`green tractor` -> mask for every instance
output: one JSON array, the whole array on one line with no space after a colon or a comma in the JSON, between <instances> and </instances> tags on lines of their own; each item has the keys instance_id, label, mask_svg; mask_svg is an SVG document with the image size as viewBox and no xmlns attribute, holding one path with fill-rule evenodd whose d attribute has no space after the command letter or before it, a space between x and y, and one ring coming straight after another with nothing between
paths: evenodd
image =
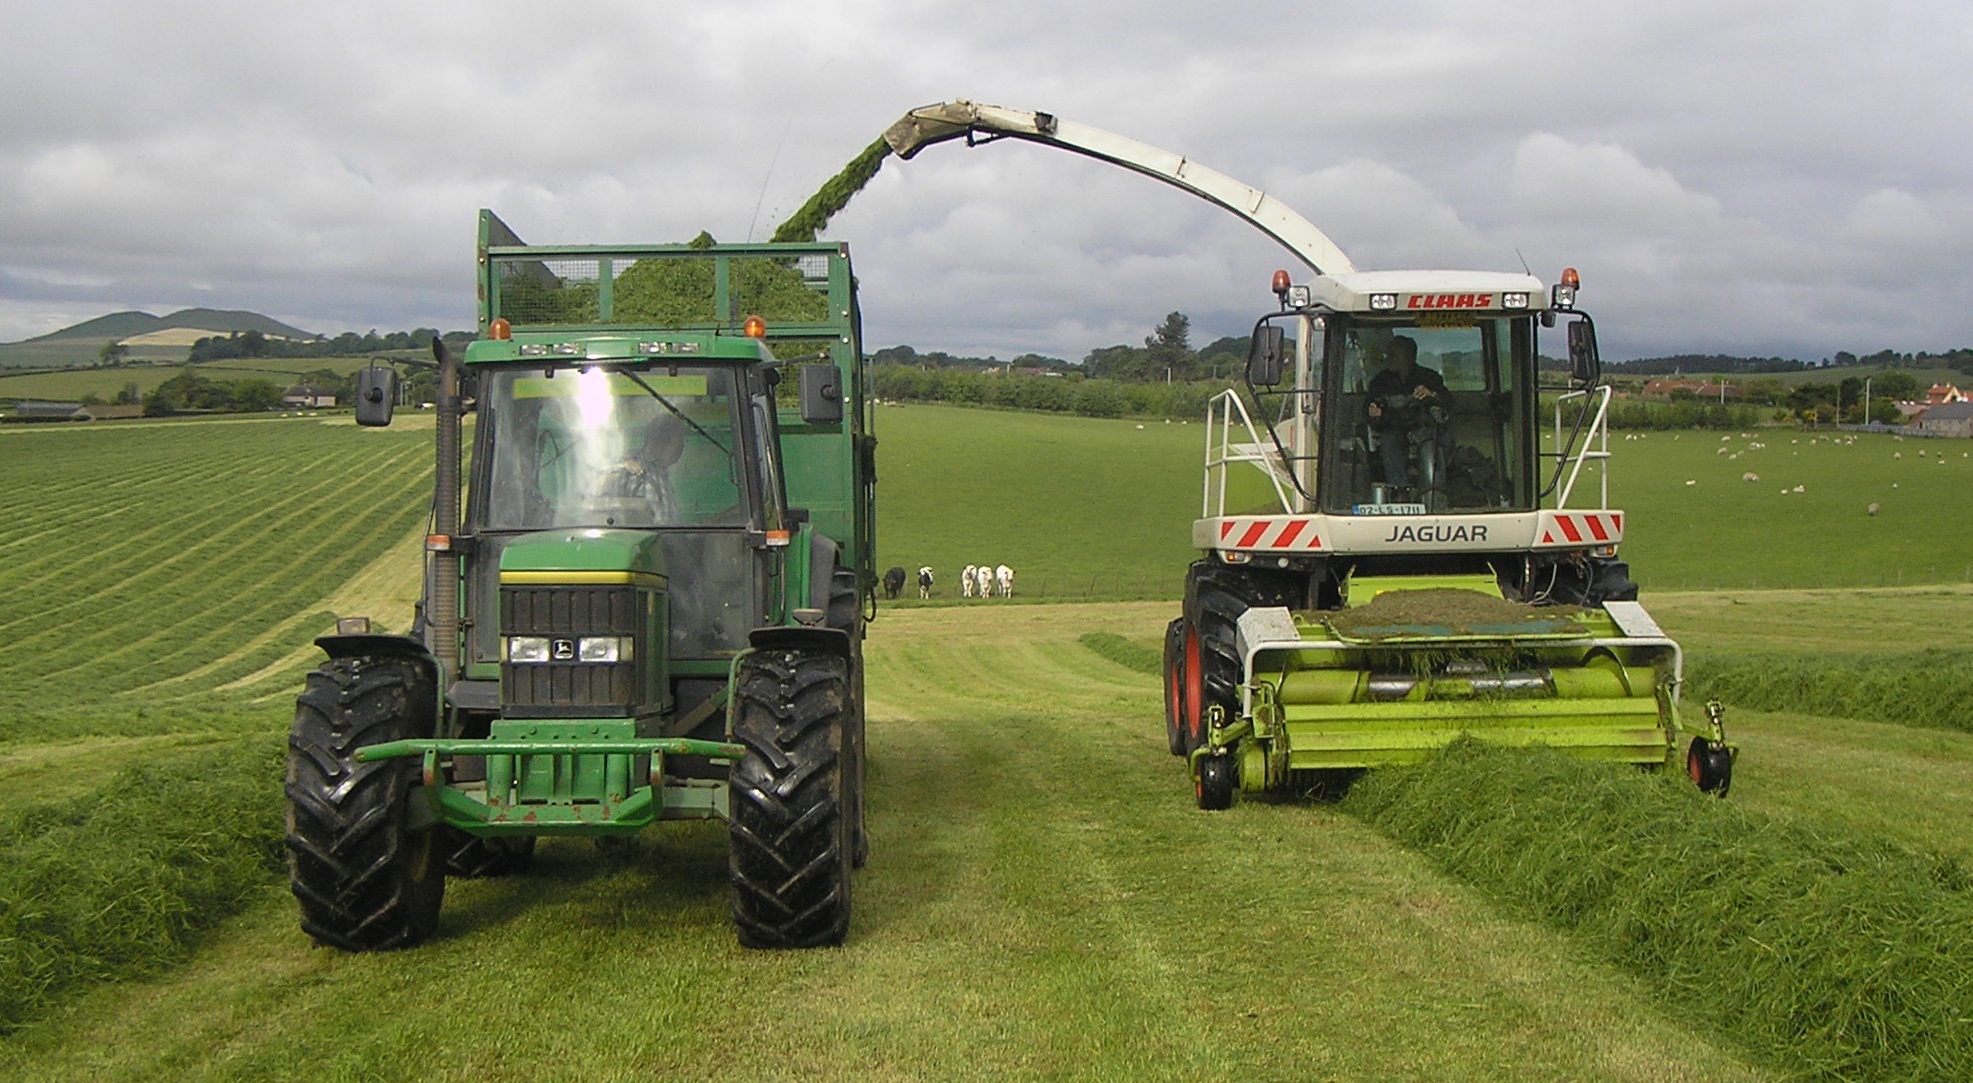
<instances>
[{"instance_id":1,"label":"green tractor","mask_svg":"<svg viewBox=\"0 0 1973 1083\"><path fill-rule=\"evenodd\" d=\"M385 634L352 617L315 642L329 655L299 695L285 782L290 878L304 930L318 942L353 952L411 946L434 934L446 877L499 875L525 869L540 837L622 838L664 820L723 819L728 827L733 917L741 944L762 949L838 945L850 929L851 871L866 860L862 634L874 610L874 450L848 249L832 244L530 247L484 210L479 235L479 335L459 357L434 342L439 378L436 479L422 600L407 634ZM358 374L358 423L389 425L400 383L394 370L376 365ZM463 415L472 412L470 467L461 468Z\"/></svg>"}]
</instances>

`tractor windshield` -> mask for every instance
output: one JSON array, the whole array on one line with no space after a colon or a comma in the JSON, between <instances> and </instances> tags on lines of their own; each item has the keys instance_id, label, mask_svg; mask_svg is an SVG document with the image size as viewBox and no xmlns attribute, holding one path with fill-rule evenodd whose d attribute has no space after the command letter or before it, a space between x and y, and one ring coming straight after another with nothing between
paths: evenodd
<instances>
[{"instance_id":1,"label":"tractor windshield","mask_svg":"<svg viewBox=\"0 0 1973 1083\"><path fill-rule=\"evenodd\" d=\"M484 527L490 530L535 530L568 527L655 527L747 524L744 474L735 452L743 446L740 413L746 399L734 394L732 372L721 368L600 368L501 370L483 376L479 424L491 428L478 445L490 458L485 482Z\"/></svg>"},{"instance_id":2,"label":"tractor windshield","mask_svg":"<svg viewBox=\"0 0 1973 1083\"><path fill-rule=\"evenodd\" d=\"M1532 324L1528 317L1449 316L1428 322L1335 317L1327 321L1324 357L1324 468L1320 502L1331 512L1396 511L1426 513L1532 508L1534 503L1533 376Z\"/></svg>"}]
</instances>

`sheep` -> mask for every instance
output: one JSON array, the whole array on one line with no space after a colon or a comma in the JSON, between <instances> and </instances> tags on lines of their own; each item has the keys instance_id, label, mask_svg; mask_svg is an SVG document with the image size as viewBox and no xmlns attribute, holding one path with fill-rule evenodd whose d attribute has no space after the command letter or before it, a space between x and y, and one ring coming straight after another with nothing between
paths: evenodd
<instances>
[{"instance_id":1,"label":"sheep","mask_svg":"<svg viewBox=\"0 0 1973 1083\"><path fill-rule=\"evenodd\" d=\"M921 566L917 572L917 582L920 599L929 599L934 581L933 569L929 566Z\"/></svg>"},{"instance_id":2,"label":"sheep","mask_svg":"<svg viewBox=\"0 0 1973 1083\"><path fill-rule=\"evenodd\" d=\"M1877 515L1880 509L1880 505L1876 502L1872 502L1868 506L1866 510L1867 515L1873 517Z\"/></svg>"},{"instance_id":3,"label":"sheep","mask_svg":"<svg viewBox=\"0 0 1973 1083\"><path fill-rule=\"evenodd\" d=\"M883 577L882 583L886 599L896 599L901 591L905 582L906 574L904 568L900 566L893 566L886 571Z\"/></svg>"},{"instance_id":4,"label":"sheep","mask_svg":"<svg viewBox=\"0 0 1973 1083\"><path fill-rule=\"evenodd\" d=\"M969 598L973 597L976 583L976 565L968 564L962 570L960 574L960 582L962 597Z\"/></svg>"},{"instance_id":5,"label":"sheep","mask_svg":"<svg viewBox=\"0 0 1973 1083\"><path fill-rule=\"evenodd\" d=\"M995 568L994 574L999 592L1002 597L1011 598L1014 579L1014 570L1005 564L1001 564Z\"/></svg>"},{"instance_id":6,"label":"sheep","mask_svg":"<svg viewBox=\"0 0 1973 1083\"><path fill-rule=\"evenodd\" d=\"M1756 482L1760 481L1759 475L1753 472L1747 472L1743 474L1743 481L1748 482Z\"/></svg>"}]
</instances>

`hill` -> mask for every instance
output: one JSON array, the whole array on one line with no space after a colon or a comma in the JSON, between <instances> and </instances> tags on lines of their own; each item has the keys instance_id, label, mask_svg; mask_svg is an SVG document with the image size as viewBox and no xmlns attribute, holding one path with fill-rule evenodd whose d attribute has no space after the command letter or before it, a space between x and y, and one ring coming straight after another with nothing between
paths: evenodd
<instances>
[{"instance_id":1,"label":"hill","mask_svg":"<svg viewBox=\"0 0 1973 1083\"><path fill-rule=\"evenodd\" d=\"M189 307L161 317L143 311L125 311L99 317L11 345L79 339L95 342L120 341L170 331L198 331L220 335L236 332L258 331L269 336L297 339L312 339L318 336L253 312Z\"/></svg>"}]
</instances>

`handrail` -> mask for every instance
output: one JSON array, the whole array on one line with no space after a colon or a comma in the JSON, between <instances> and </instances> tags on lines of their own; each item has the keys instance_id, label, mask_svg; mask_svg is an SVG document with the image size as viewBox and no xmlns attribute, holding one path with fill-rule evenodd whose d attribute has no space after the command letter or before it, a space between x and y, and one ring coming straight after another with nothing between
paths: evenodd
<instances>
[{"instance_id":1,"label":"handrail","mask_svg":"<svg viewBox=\"0 0 1973 1083\"><path fill-rule=\"evenodd\" d=\"M1226 464L1240 462L1254 463L1267 475L1283 510L1293 509L1294 505L1283 483L1284 465L1278 462L1269 444L1262 440L1236 389L1227 389L1214 396L1208 407L1201 517L1219 517L1225 514ZM1244 444L1232 441L1235 412L1248 438Z\"/></svg>"},{"instance_id":2,"label":"handrail","mask_svg":"<svg viewBox=\"0 0 1973 1083\"><path fill-rule=\"evenodd\" d=\"M1555 403L1555 452L1545 457L1554 459L1559 466L1568 465L1570 470L1556 494L1555 509L1565 509L1584 464L1588 460L1608 461L1612 456L1608 448L1608 411L1613 389L1608 384L1596 387L1569 391L1557 396ZM1592 394L1598 394L1594 417L1583 439L1582 448L1571 459L1563 447L1563 407L1565 402ZM1598 510L1609 509L1608 487L1609 473L1607 466L1598 471L1600 484Z\"/></svg>"}]
</instances>

